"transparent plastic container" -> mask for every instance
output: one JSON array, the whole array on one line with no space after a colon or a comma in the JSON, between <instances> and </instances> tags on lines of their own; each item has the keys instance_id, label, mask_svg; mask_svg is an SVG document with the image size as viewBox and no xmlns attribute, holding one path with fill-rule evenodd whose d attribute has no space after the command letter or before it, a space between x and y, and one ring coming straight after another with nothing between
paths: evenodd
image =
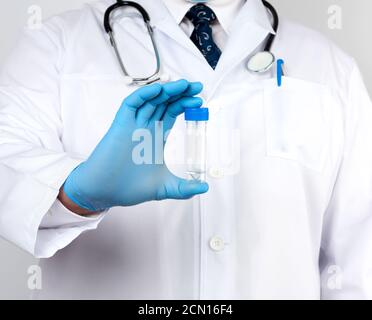
<instances>
[{"instance_id":1,"label":"transparent plastic container","mask_svg":"<svg viewBox=\"0 0 372 320\"><path fill-rule=\"evenodd\" d=\"M206 171L207 161L206 157L207 149L207 125L209 118L209 110L206 108L192 108L190 109L186 109L185 114L186 125L185 150L186 172L188 180L202 181L206 181Z\"/></svg>"}]
</instances>

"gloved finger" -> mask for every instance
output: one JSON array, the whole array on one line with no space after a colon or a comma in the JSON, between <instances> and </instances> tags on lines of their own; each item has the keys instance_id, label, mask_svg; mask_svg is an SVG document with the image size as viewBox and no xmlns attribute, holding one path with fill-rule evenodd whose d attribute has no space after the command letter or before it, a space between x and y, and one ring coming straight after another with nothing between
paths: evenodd
<instances>
[{"instance_id":1,"label":"gloved finger","mask_svg":"<svg viewBox=\"0 0 372 320\"><path fill-rule=\"evenodd\" d=\"M201 93L203 89L203 84L200 82L190 82L188 87L187 89L182 95L169 99L170 102L173 102L177 100L182 97L191 97L197 95Z\"/></svg>"},{"instance_id":2,"label":"gloved finger","mask_svg":"<svg viewBox=\"0 0 372 320\"><path fill-rule=\"evenodd\" d=\"M173 126L178 116L184 113L185 109L188 108L199 108L202 106L203 102L202 98L196 97L184 97L173 103L168 106L165 111L162 119L164 124L164 129L166 130L170 130Z\"/></svg>"},{"instance_id":3,"label":"gloved finger","mask_svg":"<svg viewBox=\"0 0 372 320\"><path fill-rule=\"evenodd\" d=\"M173 97L168 100L167 102L171 103L176 101L183 97L190 97L194 96L198 94L202 91L203 87L202 83L198 82L190 82L187 89L181 94ZM158 121L162 120L167 106L165 103L157 107L152 117L152 121Z\"/></svg>"},{"instance_id":4,"label":"gloved finger","mask_svg":"<svg viewBox=\"0 0 372 320\"><path fill-rule=\"evenodd\" d=\"M156 97L160 94L162 90L162 86L159 84L152 84L138 89L126 98L124 100L116 116L116 120L120 122L128 118L135 118L138 109L142 106Z\"/></svg>"},{"instance_id":5,"label":"gloved finger","mask_svg":"<svg viewBox=\"0 0 372 320\"><path fill-rule=\"evenodd\" d=\"M148 122L152 117L158 106L168 102L170 98L181 95L187 90L189 86L189 82L185 80L178 80L178 81L166 83L167 84L162 85L162 89L159 95L154 98L143 105L138 109L136 117L139 125L142 125Z\"/></svg>"},{"instance_id":6,"label":"gloved finger","mask_svg":"<svg viewBox=\"0 0 372 320\"><path fill-rule=\"evenodd\" d=\"M193 96L199 94L203 91L203 84L200 82L191 82L188 88L184 94L184 96Z\"/></svg>"},{"instance_id":7,"label":"gloved finger","mask_svg":"<svg viewBox=\"0 0 372 320\"><path fill-rule=\"evenodd\" d=\"M177 97L182 96L187 92L189 91L192 84L186 80L182 79L180 80L163 84L162 93L157 97L151 101L154 104L161 104L165 102L169 102L170 99Z\"/></svg>"},{"instance_id":8,"label":"gloved finger","mask_svg":"<svg viewBox=\"0 0 372 320\"><path fill-rule=\"evenodd\" d=\"M157 107L155 111L152 116L151 120L149 121L161 121L168 106L166 103L164 103L162 104L157 106Z\"/></svg>"},{"instance_id":9,"label":"gloved finger","mask_svg":"<svg viewBox=\"0 0 372 320\"><path fill-rule=\"evenodd\" d=\"M172 180L168 182L159 194L157 200L171 199L175 199L184 200L189 199L197 195L206 193L209 189L209 185L205 182L191 181L179 178L174 176Z\"/></svg>"}]
</instances>

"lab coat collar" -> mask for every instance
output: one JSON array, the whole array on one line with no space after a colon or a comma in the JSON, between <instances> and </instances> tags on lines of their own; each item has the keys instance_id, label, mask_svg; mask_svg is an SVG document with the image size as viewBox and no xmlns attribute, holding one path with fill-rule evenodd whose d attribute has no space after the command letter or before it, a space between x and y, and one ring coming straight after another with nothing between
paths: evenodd
<instances>
[{"instance_id":1,"label":"lab coat collar","mask_svg":"<svg viewBox=\"0 0 372 320\"><path fill-rule=\"evenodd\" d=\"M240 25L250 23L259 26L268 32L268 33L275 34L275 32L273 29L271 19L267 9L263 4L262 0L247 0L241 11L239 13L237 18L235 19L233 24L230 29L233 31L233 29L239 28Z\"/></svg>"},{"instance_id":2,"label":"lab coat collar","mask_svg":"<svg viewBox=\"0 0 372 320\"><path fill-rule=\"evenodd\" d=\"M206 68L206 78L211 84L207 85L212 90L216 89L220 81L240 63L259 47L267 37L269 33L275 34L271 25L270 16L261 0L247 0L231 26L228 41L216 69ZM201 65L198 67L204 67L206 63L205 59L202 54L179 26L167 7L162 0L155 1L153 0L137 0L138 3L143 6L150 15L151 23L157 32L161 32L184 48L196 57ZM107 6L117 2L114 0L103 0ZM152 47L147 49L152 51Z\"/></svg>"},{"instance_id":3,"label":"lab coat collar","mask_svg":"<svg viewBox=\"0 0 372 320\"><path fill-rule=\"evenodd\" d=\"M270 33L275 34L271 24L270 18L266 9L261 0L246 0L246 2L240 10L235 20L231 19L230 15L225 13L224 6L219 6L213 3L209 4L216 13L219 20L226 32L231 32L235 29L239 28L243 25L248 23L257 25L268 31ZM170 1L160 0L155 1L153 0L136 0L136 2L142 5L149 13L152 24L156 26L159 24L165 26L164 22L168 22L173 19L177 25L181 22L189 8L191 8L193 4L183 0L174 0ZM109 6L117 2L114 0L104 0L105 5ZM237 0L237 4L232 10L237 13L237 8L241 7L241 5ZM184 1L185 5L181 7L178 1ZM168 24L167 31L172 31Z\"/></svg>"},{"instance_id":4,"label":"lab coat collar","mask_svg":"<svg viewBox=\"0 0 372 320\"><path fill-rule=\"evenodd\" d=\"M262 28L270 33L275 34L267 10L261 0L246 0L246 2L237 14L235 19L231 17L231 12L237 12L241 5L240 1L236 1L237 4L228 11L225 10L225 6L213 4L213 2L210 3L211 8L215 11L220 23L227 33L234 32L247 24L253 24ZM169 23L173 20L177 26L181 22L189 8L191 8L193 4L183 0L136 0L136 2L142 5L149 13L152 24L160 29L164 32L174 36L175 40L185 42L185 38L179 39L180 32L173 32L173 29ZM111 5L115 3L115 0L104 0L105 5ZM181 6L180 1L184 2L185 4Z\"/></svg>"},{"instance_id":5,"label":"lab coat collar","mask_svg":"<svg viewBox=\"0 0 372 320\"><path fill-rule=\"evenodd\" d=\"M175 20L178 25L181 23L184 18L186 14L193 5L194 4L184 0L163 0L164 3L169 11L169 13L173 16Z\"/></svg>"},{"instance_id":6,"label":"lab coat collar","mask_svg":"<svg viewBox=\"0 0 372 320\"><path fill-rule=\"evenodd\" d=\"M153 27L155 31L159 31L165 34L169 37L177 42L188 50L194 52L192 53L201 59L204 58L197 48L195 46L188 38L186 35L178 25L166 6L162 0L135 0L135 2L141 5L148 13L150 18L150 22ZM101 3L103 4L102 9L102 14L111 5L115 4L118 1L114 0L102 0ZM152 47L147 47L148 50L153 51Z\"/></svg>"},{"instance_id":7,"label":"lab coat collar","mask_svg":"<svg viewBox=\"0 0 372 320\"><path fill-rule=\"evenodd\" d=\"M185 33L179 26L174 18L162 0L136 0L136 2L142 6L148 13L150 17L150 22L156 32L161 32L191 53L202 63L205 64L205 59L202 54ZM100 3L104 5L101 7L102 13L111 5L115 4L117 0L102 0ZM144 45L149 52L153 52L152 46ZM148 31L144 30L144 36L148 37L147 36L146 32ZM164 60L162 63L166 63Z\"/></svg>"},{"instance_id":8,"label":"lab coat collar","mask_svg":"<svg viewBox=\"0 0 372 320\"><path fill-rule=\"evenodd\" d=\"M249 57L253 52L257 51L267 38L270 33L275 35L270 19L270 15L261 0L247 0L245 5L239 13L230 29L230 35L226 47L222 54L218 64L215 70L215 74L212 82L210 86L210 95L218 88L219 83L236 67Z\"/></svg>"},{"instance_id":9,"label":"lab coat collar","mask_svg":"<svg viewBox=\"0 0 372 320\"><path fill-rule=\"evenodd\" d=\"M235 14L235 18L231 18L231 13L225 10L224 6L218 6L212 2L208 4L215 12L223 28L229 33L243 24L255 24L266 30L270 33L275 34L274 30L273 30L269 15L261 0L246 0L244 5L241 8L241 4L238 0L232 10ZM157 1L151 0L139 0L138 2L144 6L149 12L152 20L155 25L165 20L169 21L169 18L173 18L178 26L187 12L192 6L193 4L183 0L161 0ZM178 1L184 1L185 5L181 7L178 3Z\"/></svg>"}]
</instances>

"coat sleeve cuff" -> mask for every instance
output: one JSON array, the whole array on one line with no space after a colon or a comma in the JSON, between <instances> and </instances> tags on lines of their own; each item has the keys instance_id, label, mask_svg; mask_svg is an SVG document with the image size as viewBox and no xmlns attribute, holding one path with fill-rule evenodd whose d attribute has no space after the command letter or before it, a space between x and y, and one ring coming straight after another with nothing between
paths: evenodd
<instances>
[{"instance_id":1,"label":"coat sleeve cuff","mask_svg":"<svg viewBox=\"0 0 372 320\"><path fill-rule=\"evenodd\" d=\"M56 200L51 208L44 217L40 225L37 235L35 247L35 257L40 258L50 258L58 251L69 245L74 240L82 233L91 230L95 230L106 214L108 212L101 212L88 217L84 217L76 214L67 209L59 200Z\"/></svg>"},{"instance_id":2,"label":"coat sleeve cuff","mask_svg":"<svg viewBox=\"0 0 372 320\"><path fill-rule=\"evenodd\" d=\"M49 258L56 254L57 252L72 243L78 236L84 232L97 229L98 225L106 215L107 211L98 213L90 216L84 217L76 214L67 209L59 200L56 200L51 208L44 217L39 227L36 239L34 256L38 258Z\"/></svg>"},{"instance_id":3,"label":"coat sleeve cuff","mask_svg":"<svg viewBox=\"0 0 372 320\"><path fill-rule=\"evenodd\" d=\"M39 229L42 231L47 229L62 228L66 228L82 226L88 223L91 223L99 220L104 213L105 212L100 212L93 215L85 216L79 215L73 212L68 209L57 199L52 206L41 222Z\"/></svg>"},{"instance_id":4,"label":"coat sleeve cuff","mask_svg":"<svg viewBox=\"0 0 372 320\"><path fill-rule=\"evenodd\" d=\"M52 154L48 158L52 158L48 166L36 175L25 174L0 163L0 174L5 184L0 193L1 202L0 209L0 235L38 258L51 258L55 253L68 245L82 233L97 228L105 213L99 215L95 217L85 217L79 216L67 210L57 199L60 189L67 177L83 160L71 158L66 155L56 156Z\"/></svg>"}]
</instances>

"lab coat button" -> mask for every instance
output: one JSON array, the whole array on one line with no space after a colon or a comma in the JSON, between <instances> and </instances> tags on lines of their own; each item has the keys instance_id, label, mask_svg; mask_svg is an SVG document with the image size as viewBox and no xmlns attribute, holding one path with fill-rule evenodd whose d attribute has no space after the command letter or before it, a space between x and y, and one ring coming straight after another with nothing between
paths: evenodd
<instances>
[{"instance_id":1,"label":"lab coat button","mask_svg":"<svg viewBox=\"0 0 372 320\"><path fill-rule=\"evenodd\" d=\"M216 167L211 167L209 171L209 175L213 178L220 179L224 177L224 170L222 168Z\"/></svg>"},{"instance_id":2,"label":"lab coat button","mask_svg":"<svg viewBox=\"0 0 372 320\"><path fill-rule=\"evenodd\" d=\"M218 252L220 252L224 250L225 246L224 240L222 238L218 237L212 237L210 241L210 247L213 251Z\"/></svg>"}]
</instances>

